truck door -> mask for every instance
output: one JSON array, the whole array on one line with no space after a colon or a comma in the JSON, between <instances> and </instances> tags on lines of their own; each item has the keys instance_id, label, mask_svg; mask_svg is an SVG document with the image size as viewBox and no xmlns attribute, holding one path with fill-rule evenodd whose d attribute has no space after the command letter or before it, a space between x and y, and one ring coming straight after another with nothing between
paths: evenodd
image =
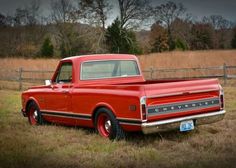
<instances>
[{"instance_id":1,"label":"truck door","mask_svg":"<svg viewBox=\"0 0 236 168\"><path fill-rule=\"evenodd\" d=\"M57 69L56 75L52 82L51 87L47 93L45 95L45 102L46 110L53 112L67 112L71 111L71 93L70 95L73 85L72 66L72 62L62 62L59 66L58 71Z\"/></svg>"}]
</instances>

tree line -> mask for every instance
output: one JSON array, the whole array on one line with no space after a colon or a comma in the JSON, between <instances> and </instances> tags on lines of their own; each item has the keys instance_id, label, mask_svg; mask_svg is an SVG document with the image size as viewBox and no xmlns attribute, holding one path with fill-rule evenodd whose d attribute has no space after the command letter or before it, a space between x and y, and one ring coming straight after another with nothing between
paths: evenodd
<instances>
[{"instance_id":1,"label":"tree line","mask_svg":"<svg viewBox=\"0 0 236 168\"><path fill-rule=\"evenodd\" d=\"M199 20L195 20L188 12L183 4L169 1L159 5L153 6L150 0L116 0L118 6L114 6L109 0L51 0L48 15L40 7L40 1L33 0L23 8L17 8L13 15L6 15L0 12L0 57L20 56L27 57L65 57L73 55L89 54L94 53L128 53L137 54L178 50L195 50L218 49L229 49L236 48L236 26L229 20L219 15L206 16ZM111 16L116 7L119 15L113 20L111 24L107 23L111 21ZM145 27L150 30L141 30Z\"/></svg>"}]
</instances>

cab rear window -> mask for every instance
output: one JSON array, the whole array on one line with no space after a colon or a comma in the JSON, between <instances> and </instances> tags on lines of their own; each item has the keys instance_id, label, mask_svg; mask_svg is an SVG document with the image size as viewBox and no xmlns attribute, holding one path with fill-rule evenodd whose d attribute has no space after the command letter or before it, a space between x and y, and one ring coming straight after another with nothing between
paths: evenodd
<instances>
[{"instance_id":1,"label":"cab rear window","mask_svg":"<svg viewBox=\"0 0 236 168\"><path fill-rule=\"evenodd\" d=\"M106 78L125 77L136 76L140 75L139 69L136 61L134 60L109 60L105 61L95 61L85 62L82 64L81 73L81 80L99 79Z\"/></svg>"}]
</instances>

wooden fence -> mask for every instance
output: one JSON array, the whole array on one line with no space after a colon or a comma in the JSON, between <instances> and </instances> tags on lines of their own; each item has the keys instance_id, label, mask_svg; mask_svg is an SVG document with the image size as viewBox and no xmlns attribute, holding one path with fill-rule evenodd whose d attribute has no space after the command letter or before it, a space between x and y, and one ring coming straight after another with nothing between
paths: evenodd
<instances>
[{"instance_id":1,"label":"wooden fence","mask_svg":"<svg viewBox=\"0 0 236 168\"><path fill-rule=\"evenodd\" d=\"M171 69L166 69L152 68L144 70L143 69L143 73L146 79L152 80L157 79L183 79L204 78L218 78L223 80L223 84L226 85L228 80L231 79L236 79L236 66L227 66L225 63L224 65L216 67L193 68ZM43 84L45 79L51 79L52 74L53 76L54 71L50 70L40 70L42 71L34 70L26 70L22 68L17 69L19 70L0 70L0 81L3 81L14 82L18 85L16 89L21 90L23 89L26 83L30 86L38 84Z\"/></svg>"},{"instance_id":2,"label":"wooden fence","mask_svg":"<svg viewBox=\"0 0 236 168\"><path fill-rule=\"evenodd\" d=\"M225 85L226 83L227 85L227 80L232 79L236 79L236 66L228 66L225 64L221 66L211 67L189 68L173 69L165 69L151 68L148 70L144 70L143 72L145 75L147 79L185 79L204 78L216 78L223 79Z\"/></svg>"}]
</instances>

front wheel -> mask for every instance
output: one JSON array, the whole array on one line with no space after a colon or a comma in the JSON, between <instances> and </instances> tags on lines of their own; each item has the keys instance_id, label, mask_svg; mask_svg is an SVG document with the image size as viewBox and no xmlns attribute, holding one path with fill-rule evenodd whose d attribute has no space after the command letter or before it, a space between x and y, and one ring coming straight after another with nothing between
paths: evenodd
<instances>
[{"instance_id":1,"label":"front wheel","mask_svg":"<svg viewBox=\"0 0 236 168\"><path fill-rule=\"evenodd\" d=\"M125 133L121 127L120 126L118 122L115 117L111 111L105 108L102 108L98 110L95 116L95 126L98 133L102 136L106 138L108 138L112 140L115 139L119 140L120 139L124 139L125 137Z\"/></svg>"},{"instance_id":2,"label":"front wheel","mask_svg":"<svg viewBox=\"0 0 236 168\"><path fill-rule=\"evenodd\" d=\"M43 124L43 119L40 111L36 103L32 102L31 102L28 107L28 120L31 125L39 125Z\"/></svg>"}]
</instances>

